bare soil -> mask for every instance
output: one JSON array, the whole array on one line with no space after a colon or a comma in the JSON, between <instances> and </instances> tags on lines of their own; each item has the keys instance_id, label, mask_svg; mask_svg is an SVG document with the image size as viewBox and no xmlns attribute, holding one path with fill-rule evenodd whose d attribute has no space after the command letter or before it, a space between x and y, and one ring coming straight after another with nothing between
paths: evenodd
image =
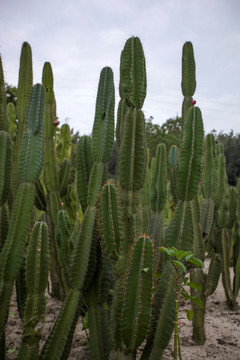
<instances>
[{"instance_id":1,"label":"bare soil","mask_svg":"<svg viewBox=\"0 0 240 360\"><path fill-rule=\"evenodd\" d=\"M222 360L240 360L240 307L238 306L237 310L231 311L227 308L224 290L220 279L218 287L215 293L208 298L206 306L205 328L207 341L201 346L195 345L192 339L192 328L191 323L186 318L185 313L180 313L181 321L181 328L180 335L182 347L182 360L198 360L207 359L211 360L215 359ZM22 330L22 325L18 315L15 295L12 298L6 332L7 359L11 360L16 359L21 340ZM86 332L82 330L82 323L80 318L75 333L69 360L89 360L88 340ZM47 295L47 308L43 331L43 338L41 342L42 347L56 319L58 313L61 307L61 302ZM173 359L173 341L171 341L164 354L164 360ZM240 303L240 294L237 299Z\"/></svg>"}]
</instances>

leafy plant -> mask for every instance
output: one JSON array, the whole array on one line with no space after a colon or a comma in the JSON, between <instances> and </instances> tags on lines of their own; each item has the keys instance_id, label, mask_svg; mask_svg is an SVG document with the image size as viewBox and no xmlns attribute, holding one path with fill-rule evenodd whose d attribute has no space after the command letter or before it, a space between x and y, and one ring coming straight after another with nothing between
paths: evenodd
<instances>
[{"instance_id":1,"label":"leafy plant","mask_svg":"<svg viewBox=\"0 0 240 360\"><path fill-rule=\"evenodd\" d=\"M191 251L178 250L174 247L160 247L160 251L165 254L169 262L167 266L169 270L173 275L175 280L175 288L171 288L175 293L175 315L174 338L174 359L178 358L182 359L181 352L181 345L179 333L179 308L180 296L182 295L185 301L190 300L194 301L197 305L203 308L203 305L198 297L191 296L185 287L201 290L201 286L197 283L189 281L189 277L185 275L189 274L192 267L196 267L203 268L204 264L201 260L194 257ZM194 315L193 310L185 310L188 320L191 321Z\"/></svg>"}]
</instances>

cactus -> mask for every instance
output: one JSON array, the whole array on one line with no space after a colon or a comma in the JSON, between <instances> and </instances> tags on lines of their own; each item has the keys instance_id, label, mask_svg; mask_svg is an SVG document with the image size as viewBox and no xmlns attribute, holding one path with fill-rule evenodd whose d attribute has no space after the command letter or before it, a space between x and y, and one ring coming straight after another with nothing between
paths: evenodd
<instances>
[{"instance_id":1,"label":"cactus","mask_svg":"<svg viewBox=\"0 0 240 360\"><path fill-rule=\"evenodd\" d=\"M182 106L182 118L185 122L185 118L188 110L191 107L192 103L192 97L194 94L196 88L195 69L195 62L193 48L192 43L188 41L184 45L182 51L182 83L181 81L182 93L184 97L184 98Z\"/></svg>"},{"instance_id":2,"label":"cactus","mask_svg":"<svg viewBox=\"0 0 240 360\"><path fill-rule=\"evenodd\" d=\"M39 222L34 225L31 236L26 259L26 281L28 294L27 296L23 320L24 326L22 341L18 356L18 360L25 359L38 359L39 349L39 341L41 334L41 329L43 325L46 303L44 292L47 285L49 268L48 232L46 223Z\"/></svg>"},{"instance_id":3,"label":"cactus","mask_svg":"<svg viewBox=\"0 0 240 360\"><path fill-rule=\"evenodd\" d=\"M32 56L31 46L26 41L22 45L20 61L19 76L17 91L16 116L18 120L18 126L15 143L13 150L13 161L11 183L11 191L14 198L16 195L17 189L19 185L19 177L18 160L20 148L22 142L22 138L25 131L26 123L26 118L29 100L31 91L33 84Z\"/></svg>"},{"instance_id":4,"label":"cactus","mask_svg":"<svg viewBox=\"0 0 240 360\"><path fill-rule=\"evenodd\" d=\"M94 227L96 211L96 205L100 190L103 173L103 164L109 160L111 153L113 144L114 126L114 90L112 69L106 67L101 72L99 83L96 105L96 109L92 140L92 151L94 162L89 181L87 202L88 201L87 207L83 217L80 231L74 251L73 256L71 269L69 277L71 286L63 305L56 323L50 335L49 340L42 352L41 359L58 359L63 351L76 313L80 295L80 290L82 289L87 272L89 258Z\"/></svg>"},{"instance_id":5,"label":"cactus","mask_svg":"<svg viewBox=\"0 0 240 360\"><path fill-rule=\"evenodd\" d=\"M22 143L20 151L19 164L20 173L22 182L17 192L9 224L9 228L8 235L0 255L0 270L1 268L0 290L1 304L2 302L0 317L0 333L2 333L8 314L9 301L13 286L13 282L17 275L22 263L24 255L25 241L30 223L31 212L34 200L34 195L35 189L34 182L39 175L41 169L39 164L43 164L43 137L40 135L44 125L44 102L45 92L43 87L39 83L32 88L28 108L26 126L25 139ZM29 142L29 149L26 149L25 140ZM32 167L30 169L29 164L30 158ZM38 153L34 150L38 148ZM24 158L23 154L27 155Z\"/></svg>"}]
</instances>

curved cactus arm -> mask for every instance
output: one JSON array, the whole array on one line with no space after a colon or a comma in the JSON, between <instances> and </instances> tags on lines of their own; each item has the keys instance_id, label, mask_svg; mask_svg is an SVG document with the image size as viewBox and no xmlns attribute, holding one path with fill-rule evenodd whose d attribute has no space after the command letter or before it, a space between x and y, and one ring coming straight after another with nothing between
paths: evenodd
<instances>
[{"instance_id":1,"label":"curved cactus arm","mask_svg":"<svg viewBox=\"0 0 240 360\"><path fill-rule=\"evenodd\" d=\"M195 196L200 179L201 173L202 158L203 148L203 140L204 136L203 127L202 117L200 109L197 107L191 107L188 111L185 121L184 128L183 140L181 149L179 166L178 173L178 181L177 185L178 193L178 198L184 200L191 200Z\"/></svg>"}]
</instances>

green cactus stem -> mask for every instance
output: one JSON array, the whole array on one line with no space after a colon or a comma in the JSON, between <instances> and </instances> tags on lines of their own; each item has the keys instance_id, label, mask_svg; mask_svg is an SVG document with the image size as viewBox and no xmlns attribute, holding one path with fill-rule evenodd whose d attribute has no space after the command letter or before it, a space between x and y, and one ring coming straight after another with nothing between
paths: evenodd
<instances>
[{"instance_id":1,"label":"green cactus stem","mask_svg":"<svg viewBox=\"0 0 240 360\"><path fill-rule=\"evenodd\" d=\"M39 358L39 340L41 336L41 331L43 324L45 314L46 302L44 292L47 285L49 268L48 232L46 223L39 222L34 225L31 236L26 260L26 281L28 294L27 297L25 307L23 322L24 327L22 341L19 352L18 357L19 360L24 359L34 360Z\"/></svg>"}]
</instances>

